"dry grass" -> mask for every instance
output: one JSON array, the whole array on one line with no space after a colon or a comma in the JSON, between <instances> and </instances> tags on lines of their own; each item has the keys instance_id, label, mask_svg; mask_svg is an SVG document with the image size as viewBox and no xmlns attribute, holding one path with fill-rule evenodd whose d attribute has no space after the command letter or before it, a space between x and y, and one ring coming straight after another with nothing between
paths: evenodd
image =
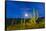
<instances>
[{"instance_id":1,"label":"dry grass","mask_svg":"<svg viewBox=\"0 0 46 31\"><path fill-rule=\"evenodd\" d=\"M44 28L45 27L44 18L42 22L38 22L40 23L38 25L34 20L36 19L32 18L32 20L29 20L29 24L27 21L24 25L24 23L20 24L12 25L7 27L7 30L17 30L28 29L39 28Z\"/></svg>"}]
</instances>

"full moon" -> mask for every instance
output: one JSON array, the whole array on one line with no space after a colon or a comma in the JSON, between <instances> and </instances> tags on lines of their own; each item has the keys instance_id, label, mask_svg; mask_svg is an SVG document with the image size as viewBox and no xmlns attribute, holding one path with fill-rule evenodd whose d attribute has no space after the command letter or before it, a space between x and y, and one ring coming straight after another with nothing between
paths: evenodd
<instances>
[{"instance_id":1,"label":"full moon","mask_svg":"<svg viewBox=\"0 0 46 31\"><path fill-rule=\"evenodd\" d=\"M28 16L28 14L25 14L25 16Z\"/></svg>"}]
</instances>

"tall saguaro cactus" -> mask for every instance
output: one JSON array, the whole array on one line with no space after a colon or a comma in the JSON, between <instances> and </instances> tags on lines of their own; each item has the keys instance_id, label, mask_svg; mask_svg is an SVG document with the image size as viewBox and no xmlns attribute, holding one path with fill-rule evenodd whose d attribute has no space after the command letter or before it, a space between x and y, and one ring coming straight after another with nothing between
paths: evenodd
<instances>
[{"instance_id":1,"label":"tall saguaro cactus","mask_svg":"<svg viewBox=\"0 0 46 31\"><path fill-rule=\"evenodd\" d=\"M37 20L39 16L38 11L37 9L36 14Z\"/></svg>"},{"instance_id":2,"label":"tall saguaro cactus","mask_svg":"<svg viewBox=\"0 0 46 31\"><path fill-rule=\"evenodd\" d=\"M13 18L11 25L15 24L14 23L14 20Z\"/></svg>"},{"instance_id":3,"label":"tall saguaro cactus","mask_svg":"<svg viewBox=\"0 0 46 31\"><path fill-rule=\"evenodd\" d=\"M33 15L30 21L32 22L30 23L36 23L36 21L38 18L38 11L34 9L36 8L33 8Z\"/></svg>"},{"instance_id":4,"label":"tall saguaro cactus","mask_svg":"<svg viewBox=\"0 0 46 31\"><path fill-rule=\"evenodd\" d=\"M33 10L33 22L36 23L35 21L36 19L35 20L36 16L36 12L35 14L36 11L34 7Z\"/></svg>"}]
</instances>

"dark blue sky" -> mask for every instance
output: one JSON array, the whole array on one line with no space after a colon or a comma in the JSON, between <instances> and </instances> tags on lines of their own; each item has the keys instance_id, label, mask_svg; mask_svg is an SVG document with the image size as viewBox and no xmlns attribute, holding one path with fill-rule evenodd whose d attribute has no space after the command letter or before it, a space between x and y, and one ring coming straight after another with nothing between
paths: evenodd
<instances>
[{"instance_id":1,"label":"dark blue sky","mask_svg":"<svg viewBox=\"0 0 46 31\"><path fill-rule=\"evenodd\" d=\"M18 18L18 17L22 18L26 18L25 15L26 14L30 14L28 15L34 14L32 12L34 7L35 10L38 10L39 13L39 17L44 17L45 16L44 12L45 14L44 10L45 11L44 3L32 2L23 2L11 1L7 1L6 4L6 17L9 18ZM28 17L27 16L27 18L28 18Z\"/></svg>"}]
</instances>

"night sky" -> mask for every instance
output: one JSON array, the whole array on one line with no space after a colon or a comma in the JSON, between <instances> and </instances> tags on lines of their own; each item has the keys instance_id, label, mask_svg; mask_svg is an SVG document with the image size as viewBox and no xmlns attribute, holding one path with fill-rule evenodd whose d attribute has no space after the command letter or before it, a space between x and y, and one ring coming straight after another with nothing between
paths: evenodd
<instances>
[{"instance_id":1,"label":"night sky","mask_svg":"<svg viewBox=\"0 0 46 31\"><path fill-rule=\"evenodd\" d=\"M33 7L36 11L37 9L39 13L39 17L44 17L45 15L45 11L44 13L45 9L44 5L46 5L44 3L34 2L25 2L13 1L7 1L6 4L6 18L19 18L17 17L22 18L30 18L33 13L32 14L33 11ZM25 16L25 14L26 14L26 15ZM28 15L28 16L27 17L27 15Z\"/></svg>"}]
</instances>

